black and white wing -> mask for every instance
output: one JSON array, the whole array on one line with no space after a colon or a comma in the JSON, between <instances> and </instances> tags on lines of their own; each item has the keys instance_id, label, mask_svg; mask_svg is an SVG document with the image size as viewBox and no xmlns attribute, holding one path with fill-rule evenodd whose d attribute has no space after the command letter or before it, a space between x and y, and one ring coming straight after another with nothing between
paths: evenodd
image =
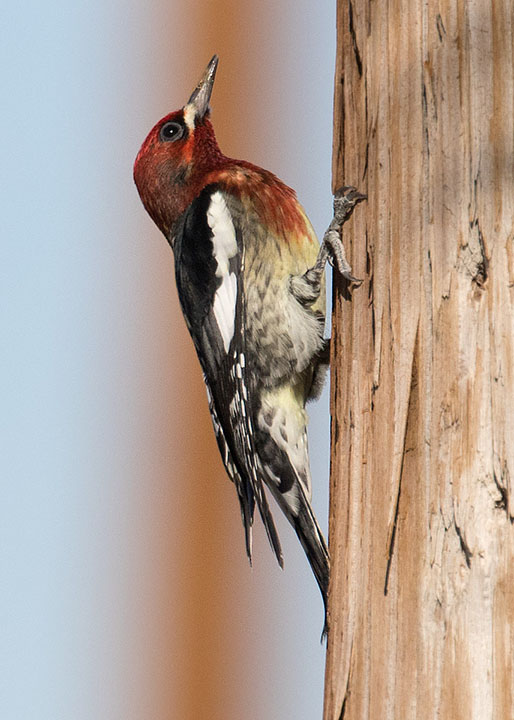
<instances>
[{"instance_id":1,"label":"black and white wing","mask_svg":"<svg viewBox=\"0 0 514 720\"><path fill-rule=\"evenodd\" d=\"M281 547L265 494L254 446L253 416L254 380L247 366L246 357L244 291L243 285L244 249L240 229L236 227L228 207L224 193L217 185L210 185L203 190L181 217L174 228L173 246L177 287L183 312L203 369L208 390L211 414L220 452L227 471L237 489L245 531L247 553L251 560L251 529L256 501L272 547L281 566L283 561Z\"/></svg>"}]
</instances>

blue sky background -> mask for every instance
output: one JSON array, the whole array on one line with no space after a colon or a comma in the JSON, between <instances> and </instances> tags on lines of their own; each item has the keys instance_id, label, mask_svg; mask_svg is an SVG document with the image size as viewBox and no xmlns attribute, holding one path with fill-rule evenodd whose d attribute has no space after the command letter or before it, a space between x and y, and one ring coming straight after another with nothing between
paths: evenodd
<instances>
[{"instance_id":1,"label":"blue sky background","mask_svg":"<svg viewBox=\"0 0 514 720\"><path fill-rule=\"evenodd\" d=\"M213 51L222 57L212 101L213 119L223 150L271 169L295 189L320 235L330 220L331 121L335 33L335 6L294 1L253 4L240 23L237 14L226 19L230 36L218 39L202 23L202 3L120 2L5 2L0 11L3 39L0 49L3 96L2 110L1 241L2 390L0 544L2 591L0 598L0 717L4 720L136 720L180 717L180 659L172 659L186 647L173 620L189 600L175 580L182 573L180 545L196 530L180 510L189 490L180 484L194 427L183 419L190 400L189 377L200 375L176 307L171 252L144 212L132 182L132 163L143 138L157 119L185 102ZM287 570L276 568L262 533L258 530L253 571L245 563L242 530L234 530L233 574L224 579L235 605L227 608L226 628L239 631L230 669L216 668L225 690L225 718L305 720L321 716L325 653L319 641L323 604L300 547L286 523L280 521ZM326 529L328 502L328 401L327 392L312 410L311 452L316 512ZM239 523L235 492L226 480L227 514ZM217 120L217 106L241 129L232 136ZM234 71L248 68L246 82ZM194 410L202 418L206 403Z\"/></svg>"}]
</instances>

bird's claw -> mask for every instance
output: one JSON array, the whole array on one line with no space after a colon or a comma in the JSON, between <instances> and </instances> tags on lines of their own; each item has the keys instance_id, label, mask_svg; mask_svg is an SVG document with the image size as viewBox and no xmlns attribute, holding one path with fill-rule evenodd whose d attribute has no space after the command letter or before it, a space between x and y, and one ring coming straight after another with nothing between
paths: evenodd
<instances>
[{"instance_id":1,"label":"bird's claw","mask_svg":"<svg viewBox=\"0 0 514 720\"><path fill-rule=\"evenodd\" d=\"M310 306L319 297L321 278L325 270L327 260L344 277L348 284L358 287L362 284L362 280L355 277L352 273L352 269L346 258L345 250L341 235L342 226L350 216L355 206L367 197L351 186L345 186L336 191L334 195L334 216L324 235L317 258L316 263L301 276L291 276L290 281L290 290L300 303Z\"/></svg>"},{"instance_id":2,"label":"bird's claw","mask_svg":"<svg viewBox=\"0 0 514 720\"><path fill-rule=\"evenodd\" d=\"M327 256L328 260L332 266L337 268L341 275L345 278L348 283L357 287L362 284L362 280L355 277L352 273L352 269L346 258L345 250L341 235L342 225L347 221L356 205L366 199L367 195L360 193L354 186L345 186L338 189L334 194L334 216L324 236L323 243L327 249Z\"/></svg>"},{"instance_id":3,"label":"bird's claw","mask_svg":"<svg viewBox=\"0 0 514 720\"><path fill-rule=\"evenodd\" d=\"M342 225L350 216L355 206L367 198L365 194L360 193L354 186L344 186L335 191L333 204L334 210L334 219L338 225Z\"/></svg>"}]
</instances>

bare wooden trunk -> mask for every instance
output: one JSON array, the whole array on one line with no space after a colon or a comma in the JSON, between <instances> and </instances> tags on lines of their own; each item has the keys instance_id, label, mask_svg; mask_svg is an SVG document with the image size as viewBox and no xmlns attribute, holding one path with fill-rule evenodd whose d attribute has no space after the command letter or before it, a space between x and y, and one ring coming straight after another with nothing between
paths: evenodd
<instances>
[{"instance_id":1,"label":"bare wooden trunk","mask_svg":"<svg viewBox=\"0 0 514 720\"><path fill-rule=\"evenodd\" d=\"M375 720L505 720L514 718L514 176L514 13L512 0L390 0L339 0L335 111L334 186L353 184L370 197L345 227L345 239L355 275L365 280L350 302L341 285L334 292L332 407L332 465L330 530L332 569L324 720L371 718Z\"/></svg>"}]
</instances>

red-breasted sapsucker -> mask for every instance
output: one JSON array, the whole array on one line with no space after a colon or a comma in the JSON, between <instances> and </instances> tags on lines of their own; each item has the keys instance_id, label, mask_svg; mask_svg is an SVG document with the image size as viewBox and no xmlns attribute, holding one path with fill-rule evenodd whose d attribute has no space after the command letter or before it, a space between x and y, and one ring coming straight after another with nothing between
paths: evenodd
<instances>
[{"instance_id":1,"label":"red-breasted sapsucker","mask_svg":"<svg viewBox=\"0 0 514 720\"><path fill-rule=\"evenodd\" d=\"M146 137L135 162L134 179L144 206L173 248L177 288L181 306L204 372L213 424L224 465L237 490L245 532L247 554L251 560L251 531L256 503L278 562L282 565L282 552L264 488L270 491L296 532L307 555L326 604L329 575L329 557L326 543L311 507L311 480L308 455L305 402L318 393L328 360L327 341L323 339L325 315L324 266L329 255L334 256L340 269L351 279L338 234L341 219L361 197L348 196L342 200L344 207L328 229L321 250L311 225L294 192L271 173L249 163L225 157L219 149L209 117L209 105L218 59L214 56L185 107L161 119Z\"/></svg>"}]
</instances>

